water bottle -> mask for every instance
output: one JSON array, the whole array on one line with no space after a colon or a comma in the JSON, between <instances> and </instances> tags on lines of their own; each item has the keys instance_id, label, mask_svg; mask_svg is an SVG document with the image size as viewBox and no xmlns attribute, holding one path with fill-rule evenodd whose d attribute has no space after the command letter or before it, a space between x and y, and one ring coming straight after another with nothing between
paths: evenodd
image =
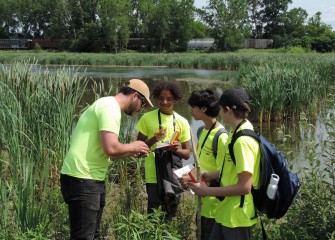
<instances>
[{"instance_id":1,"label":"water bottle","mask_svg":"<svg viewBox=\"0 0 335 240\"><path fill-rule=\"evenodd\" d=\"M272 174L271 177L270 182L267 188L267 195L269 199L274 200L276 195L276 192L278 188L278 183L280 178L279 177L277 174Z\"/></svg>"}]
</instances>

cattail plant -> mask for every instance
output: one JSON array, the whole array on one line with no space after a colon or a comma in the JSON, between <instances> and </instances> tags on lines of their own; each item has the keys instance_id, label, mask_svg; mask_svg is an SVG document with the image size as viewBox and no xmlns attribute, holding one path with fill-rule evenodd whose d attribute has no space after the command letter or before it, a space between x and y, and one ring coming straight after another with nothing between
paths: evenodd
<instances>
[{"instance_id":1,"label":"cattail plant","mask_svg":"<svg viewBox=\"0 0 335 240\"><path fill-rule=\"evenodd\" d=\"M19 232L24 233L38 228L39 231L48 232L49 227L58 212L49 212L50 206L53 202L49 200L50 195L55 194L54 189L58 186L59 166L64 157L69 145L73 121L76 115L77 108L84 92L86 85L86 80L77 76L74 69L63 68L53 71L46 70L42 71L37 64L16 63L9 66L0 65L0 124L0 134L1 149L0 156L2 160L0 166L1 175L0 180L0 188L6 190L6 196L1 192L1 197L7 205L1 212L1 224L6 226L13 233Z\"/></svg>"}]
</instances>

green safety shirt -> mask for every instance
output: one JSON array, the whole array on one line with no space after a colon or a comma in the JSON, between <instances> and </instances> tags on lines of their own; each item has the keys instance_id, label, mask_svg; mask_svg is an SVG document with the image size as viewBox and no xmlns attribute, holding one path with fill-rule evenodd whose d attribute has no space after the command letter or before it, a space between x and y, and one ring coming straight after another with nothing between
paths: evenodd
<instances>
[{"instance_id":1,"label":"green safety shirt","mask_svg":"<svg viewBox=\"0 0 335 240\"><path fill-rule=\"evenodd\" d=\"M62 166L61 173L78 178L92 179L97 180L105 180L108 168L109 158L104 152L102 146L100 136L100 131L107 131L119 135L121 119L121 110L118 103L114 97L103 97L94 102L80 117L73 134L69 151L67 153Z\"/></svg>"},{"instance_id":2,"label":"green safety shirt","mask_svg":"<svg viewBox=\"0 0 335 240\"><path fill-rule=\"evenodd\" d=\"M253 187L258 188L260 171L260 159L261 153L259 143L254 138L247 136L243 136L237 139L234 145L234 152L236 160L236 166L233 162L230 156L228 146L232 138L233 132L230 131L224 153L224 166L221 181L221 186L228 186L237 184L238 180L238 174L244 172L248 172L252 174L252 183ZM215 217L215 221L226 227L232 228L239 227L248 227L257 223L257 218L255 218L255 210L251 193L250 193L246 195L245 194L244 205L241 209L240 204L241 196L226 196L223 201L219 201L217 205ZM252 124L247 120L237 131L244 129L253 129ZM217 166L219 166L218 170L221 171L223 161Z\"/></svg>"},{"instance_id":3,"label":"green safety shirt","mask_svg":"<svg viewBox=\"0 0 335 240\"><path fill-rule=\"evenodd\" d=\"M159 129L158 110L159 109L155 109L155 110L145 113L140 119L136 127L137 130L147 137L147 139L151 139L154 135ZM174 112L175 120L175 130L180 131L179 142L183 143L190 140L190 127L188 122L185 118L178 114L179 113ZM146 183L157 183L156 175L155 156L155 152L151 151L145 159L145 177ZM160 113L162 126L166 128L166 137L161 142L168 142L170 138L174 132L173 115L167 115L163 113ZM151 150L156 149L157 143L151 146Z\"/></svg>"},{"instance_id":4,"label":"green safety shirt","mask_svg":"<svg viewBox=\"0 0 335 240\"><path fill-rule=\"evenodd\" d=\"M205 129L202 130L198 140L197 149L197 153L199 157L200 167L201 172L211 172L217 170L217 159L223 159L224 153L224 147L226 143L227 139L227 134L223 133L219 136L218 141L217 150L217 154L216 159L213 153L212 143L215 135L219 129L223 127L221 124L211 131L201 151L201 146L209 130ZM206 196L202 198L201 215L207 218L214 218L215 214L216 206L218 202L217 198L212 196Z\"/></svg>"}]
</instances>

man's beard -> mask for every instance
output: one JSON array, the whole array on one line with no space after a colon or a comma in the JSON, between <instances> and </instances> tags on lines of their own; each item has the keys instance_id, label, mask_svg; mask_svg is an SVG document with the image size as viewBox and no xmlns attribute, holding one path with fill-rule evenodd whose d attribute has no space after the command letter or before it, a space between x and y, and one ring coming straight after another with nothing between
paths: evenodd
<instances>
[{"instance_id":1,"label":"man's beard","mask_svg":"<svg viewBox=\"0 0 335 240\"><path fill-rule=\"evenodd\" d=\"M126 115L132 116L133 115L137 112L137 111L136 107L134 103L131 103L129 107L124 111Z\"/></svg>"}]
</instances>

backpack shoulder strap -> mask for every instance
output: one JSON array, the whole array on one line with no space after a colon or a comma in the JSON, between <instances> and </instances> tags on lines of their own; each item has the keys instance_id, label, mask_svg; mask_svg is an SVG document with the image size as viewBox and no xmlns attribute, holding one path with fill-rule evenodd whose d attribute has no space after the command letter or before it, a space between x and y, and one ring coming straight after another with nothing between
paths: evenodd
<instances>
[{"instance_id":1,"label":"backpack shoulder strap","mask_svg":"<svg viewBox=\"0 0 335 240\"><path fill-rule=\"evenodd\" d=\"M249 136L254 138L255 139L260 143L260 138L258 134L253 130L249 129L243 129L233 134L232 139L229 145L228 144L229 152L229 153L234 164L236 165L236 161L233 149L234 144L239 137L244 136ZM244 204L244 195L241 195L240 202L240 208L243 208ZM256 214L257 216L257 213Z\"/></svg>"},{"instance_id":2,"label":"backpack shoulder strap","mask_svg":"<svg viewBox=\"0 0 335 240\"><path fill-rule=\"evenodd\" d=\"M232 139L229 145L228 146L230 155L234 164L236 165L236 162L234 153L233 148L234 144L239 137L244 136L248 136L252 137L258 141L259 142L260 142L260 138L258 134L253 130L249 129L244 129L239 131L234 134L233 133Z\"/></svg>"},{"instance_id":3,"label":"backpack shoulder strap","mask_svg":"<svg viewBox=\"0 0 335 240\"><path fill-rule=\"evenodd\" d=\"M197 139L199 140L200 135L205 126L206 125L204 125L200 126L197 130Z\"/></svg>"},{"instance_id":4,"label":"backpack shoulder strap","mask_svg":"<svg viewBox=\"0 0 335 240\"><path fill-rule=\"evenodd\" d=\"M214 157L216 158L217 155L218 143L219 136L224 133L227 134L228 134L227 130L223 127L219 129L216 133L213 139L212 145L213 153Z\"/></svg>"}]
</instances>

